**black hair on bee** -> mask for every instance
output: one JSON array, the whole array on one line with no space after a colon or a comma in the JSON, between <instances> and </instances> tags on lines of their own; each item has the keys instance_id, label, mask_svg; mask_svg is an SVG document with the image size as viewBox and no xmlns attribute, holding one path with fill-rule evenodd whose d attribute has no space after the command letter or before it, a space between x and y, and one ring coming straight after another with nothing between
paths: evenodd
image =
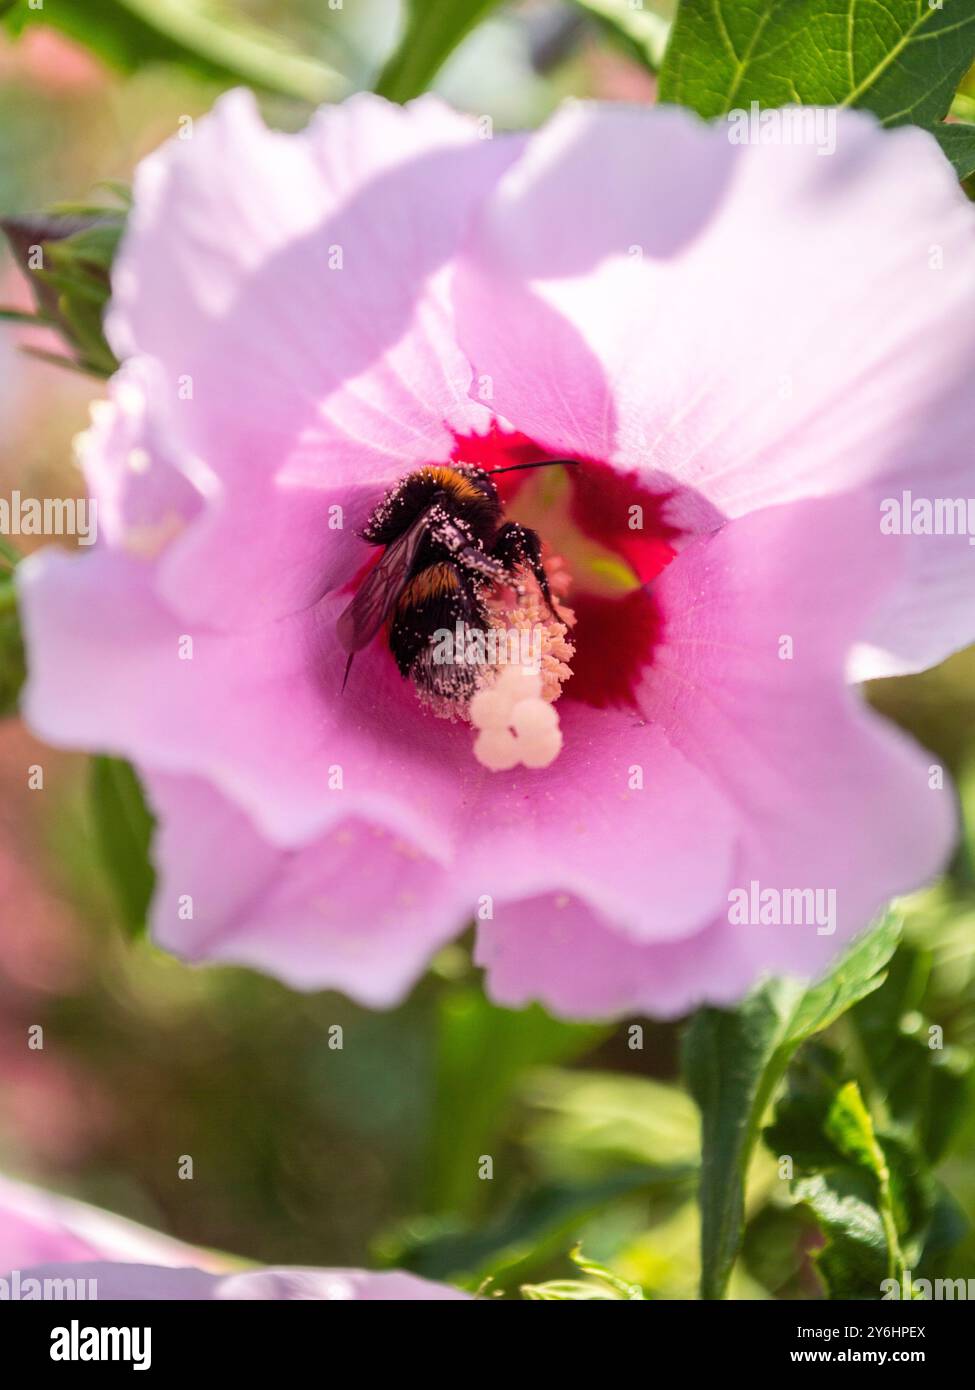
<instances>
[{"instance_id":1,"label":"black hair on bee","mask_svg":"<svg viewBox=\"0 0 975 1390\"><path fill-rule=\"evenodd\" d=\"M453 630L458 622L483 629L488 624L483 595L496 584L514 582L517 568L526 567L534 576L549 607L554 611L537 532L516 523L503 521L503 507L491 475L528 468L576 463L572 460L543 460L488 471L472 464L429 465L407 475L383 497L360 534L369 544L386 547L377 565L369 572L336 623L339 640L349 654L343 688L355 656L388 622L390 647L401 673L427 692L461 700L472 693L474 675L466 667L437 667L431 657L434 634L441 629Z\"/></svg>"}]
</instances>

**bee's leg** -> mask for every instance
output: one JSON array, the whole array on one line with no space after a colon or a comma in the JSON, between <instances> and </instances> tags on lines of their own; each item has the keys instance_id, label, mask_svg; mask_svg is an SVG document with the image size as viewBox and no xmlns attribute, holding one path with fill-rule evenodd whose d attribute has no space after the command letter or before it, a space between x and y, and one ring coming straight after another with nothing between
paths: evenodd
<instances>
[{"instance_id":1,"label":"bee's leg","mask_svg":"<svg viewBox=\"0 0 975 1390\"><path fill-rule=\"evenodd\" d=\"M516 522L508 522L500 528L491 548L491 556L510 570L521 564L531 571L553 616L557 616L550 589L548 577L541 559L541 542L537 532Z\"/></svg>"},{"instance_id":2,"label":"bee's leg","mask_svg":"<svg viewBox=\"0 0 975 1390\"><path fill-rule=\"evenodd\" d=\"M507 577L504 562L490 555L479 546L471 542L469 534L450 518L445 518L432 525L429 535L445 547L456 569L483 576L495 582L500 582Z\"/></svg>"}]
</instances>

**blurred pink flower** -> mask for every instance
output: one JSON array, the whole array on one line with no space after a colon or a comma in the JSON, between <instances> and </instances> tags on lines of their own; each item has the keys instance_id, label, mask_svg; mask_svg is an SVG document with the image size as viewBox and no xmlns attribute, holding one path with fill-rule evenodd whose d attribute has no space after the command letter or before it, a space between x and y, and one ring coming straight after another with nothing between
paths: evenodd
<instances>
[{"instance_id":1,"label":"blurred pink flower","mask_svg":"<svg viewBox=\"0 0 975 1390\"><path fill-rule=\"evenodd\" d=\"M54 773L51 756L15 721L0 723L0 902L4 903L0 928L0 1015L7 1023L19 1008L35 1009L34 994L61 994L80 989L86 975L86 949L71 909L46 880L36 846L43 837L40 827L41 803L26 792L27 771L44 757L47 777Z\"/></svg>"},{"instance_id":2,"label":"blurred pink flower","mask_svg":"<svg viewBox=\"0 0 975 1390\"><path fill-rule=\"evenodd\" d=\"M0 1176L0 1277L9 1282L14 1271L18 1271L21 1289L26 1279L96 1280L98 1299L137 1300L312 1300L406 1301L468 1299L462 1291L397 1271L374 1273L359 1270L299 1268L241 1269L237 1261L183 1244L114 1215Z\"/></svg>"},{"instance_id":3,"label":"blurred pink flower","mask_svg":"<svg viewBox=\"0 0 975 1390\"><path fill-rule=\"evenodd\" d=\"M0 1109L5 1150L13 1152L24 1166L38 1164L62 1169L82 1161L113 1130L113 1103L102 1089L98 1079L82 1067L50 1051L31 1051L28 1047L29 1015L14 1028L6 1018L0 1029Z\"/></svg>"},{"instance_id":4,"label":"blurred pink flower","mask_svg":"<svg viewBox=\"0 0 975 1390\"><path fill-rule=\"evenodd\" d=\"M89 90L103 84L105 80L105 71L90 54L67 38L47 28L30 26L15 44L0 38L0 72L7 76L23 76L50 91L76 92Z\"/></svg>"},{"instance_id":5,"label":"blurred pink flower","mask_svg":"<svg viewBox=\"0 0 975 1390\"><path fill-rule=\"evenodd\" d=\"M98 547L81 558L49 549L21 567L31 675L25 706L34 729L55 744L115 750L138 764L159 819L154 936L185 958L248 962L302 988L339 987L372 1006L393 1003L473 915L491 994L512 1005L537 997L561 1015L676 1014L702 1001L732 1002L766 971L815 972L892 897L934 876L953 844L953 792L929 785L929 757L863 705L844 679L929 665L973 637L973 549L964 539L883 534L880 503L908 488L931 498L972 492L974 215L931 136L840 111L835 154L823 159L813 145L740 145L678 110L571 105L535 135L494 137L427 97L401 110L365 95L323 112L298 136L267 132L246 93L229 94L193 133L149 157L137 172L134 212L115 273L109 335L124 364L83 445L83 464L103 522ZM346 691L336 623L374 553L356 535L389 487L425 464L579 459L579 468L511 475L504 500L534 525L573 583L572 674L557 705L563 750L549 767L490 772L476 759L469 725L434 718L396 668L382 634L357 656ZM729 921L729 894L756 882L763 890L835 892L833 927Z\"/></svg>"},{"instance_id":6,"label":"blurred pink flower","mask_svg":"<svg viewBox=\"0 0 975 1390\"><path fill-rule=\"evenodd\" d=\"M0 1175L0 1266L3 1272L56 1262L101 1260L144 1263L175 1267L191 1264L215 1273L234 1268L234 1262L151 1231L138 1224L89 1205Z\"/></svg>"}]
</instances>

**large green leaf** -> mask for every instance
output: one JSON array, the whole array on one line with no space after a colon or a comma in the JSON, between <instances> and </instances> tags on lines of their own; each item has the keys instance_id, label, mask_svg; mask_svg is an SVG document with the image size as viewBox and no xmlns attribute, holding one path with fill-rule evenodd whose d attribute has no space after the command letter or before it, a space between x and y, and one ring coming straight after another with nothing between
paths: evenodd
<instances>
[{"instance_id":1,"label":"large green leaf","mask_svg":"<svg viewBox=\"0 0 975 1390\"><path fill-rule=\"evenodd\" d=\"M498 5L499 0L409 0L405 28L396 49L385 65L377 80L375 90L391 100L405 102L426 90L447 58L467 34Z\"/></svg>"},{"instance_id":2,"label":"large green leaf","mask_svg":"<svg viewBox=\"0 0 975 1390\"><path fill-rule=\"evenodd\" d=\"M28 24L47 24L81 44L113 68L128 72L153 63L172 63L205 78L225 84L245 83L271 93L311 103L336 98L346 85L340 75L325 64L306 55L274 33L240 19L230 8L191 0L44 0L43 5L32 9L25 0L16 0L0 10L0 16L14 33Z\"/></svg>"},{"instance_id":3,"label":"large green leaf","mask_svg":"<svg viewBox=\"0 0 975 1390\"><path fill-rule=\"evenodd\" d=\"M949 124L939 123L931 128L943 151L953 166L960 179L966 179L975 174L975 125L958 123Z\"/></svg>"},{"instance_id":4,"label":"large green leaf","mask_svg":"<svg viewBox=\"0 0 975 1390\"><path fill-rule=\"evenodd\" d=\"M145 800L139 780L131 766L123 760L106 756L95 756L91 766L91 797L96 838L118 903L123 923L133 936L144 928L154 885L155 876L149 856L154 820Z\"/></svg>"},{"instance_id":5,"label":"large green leaf","mask_svg":"<svg viewBox=\"0 0 975 1390\"><path fill-rule=\"evenodd\" d=\"M775 979L759 987L734 1011L702 1009L694 1017L685 1036L684 1063L690 1089L701 1111L703 1141L700 1192L702 1231L702 1298L722 1298L741 1242L747 1170L763 1116L797 1048L882 984L883 970L898 942L899 924L890 916L852 945L826 977L808 989L795 980Z\"/></svg>"},{"instance_id":6,"label":"large green leaf","mask_svg":"<svg viewBox=\"0 0 975 1390\"><path fill-rule=\"evenodd\" d=\"M975 55L975 7L967 0L945 0L939 9L925 0L682 0L661 73L660 100L687 105L709 119L749 105L753 100L768 108L789 104L855 106L874 111L886 125L911 121L928 126L944 118L954 93Z\"/></svg>"}]
</instances>

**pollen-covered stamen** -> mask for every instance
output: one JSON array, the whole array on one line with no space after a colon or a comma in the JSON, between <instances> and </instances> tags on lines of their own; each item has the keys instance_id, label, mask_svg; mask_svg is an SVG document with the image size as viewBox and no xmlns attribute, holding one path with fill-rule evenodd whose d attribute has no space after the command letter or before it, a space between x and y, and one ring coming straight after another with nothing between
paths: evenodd
<instances>
[{"instance_id":1,"label":"pollen-covered stamen","mask_svg":"<svg viewBox=\"0 0 975 1390\"><path fill-rule=\"evenodd\" d=\"M439 633L429 652L436 676L416 686L419 699L437 718L468 721L481 728L473 714L474 700L495 695L503 679L517 673L531 673L532 685L517 686L544 704L554 704L571 675L574 646L569 633L575 621L574 612L560 600L572 582L564 565L557 557L545 560L545 568L553 604L548 605L533 574L520 571L513 581L495 585L480 594L484 621L480 627L460 623L455 631ZM496 707L506 712L511 702L510 693ZM489 711L492 701L482 702L478 708Z\"/></svg>"},{"instance_id":2,"label":"pollen-covered stamen","mask_svg":"<svg viewBox=\"0 0 975 1390\"><path fill-rule=\"evenodd\" d=\"M516 588L498 588L485 602L493 630L504 634L505 644L498 649L517 658L505 666L486 667L481 687L470 701L467 716L479 732L473 748L476 759L491 771L507 771L520 764L533 769L549 766L559 754L563 742L555 704L572 673L570 665L574 650L569 634L575 616L557 597L566 590L570 579L562 564L550 561L545 568L553 598L554 613L543 597L537 581L532 576L520 577Z\"/></svg>"},{"instance_id":3,"label":"pollen-covered stamen","mask_svg":"<svg viewBox=\"0 0 975 1390\"><path fill-rule=\"evenodd\" d=\"M575 612L562 601L571 586L569 572L559 557L545 559L545 570L552 596L552 607L546 602L534 577L528 574L519 575L516 587L499 587L485 597L489 625L499 633L498 649L504 648L510 665L518 664L538 670L541 678L541 698L553 703L560 697L564 683L572 676L571 664L575 649L569 633L575 624ZM489 681L499 673L488 670ZM519 660L512 659L515 653L521 654Z\"/></svg>"},{"instance_id":4,"label":"pollen-covered stamen","mask_svg":"<svg viewBox=\"0 0 975 1390\"><path fill-rule=\"evenodd\" d=\"M493 685L478 692L470 703L470 720L479 730L473 751L480 763L491 771L507 771L520 764L530 768L542 768L552 763L561 749L563 740L556 708L542 696L542 679L539 673L523 668L509 667Z\"/></svg>"}]
</instances>

